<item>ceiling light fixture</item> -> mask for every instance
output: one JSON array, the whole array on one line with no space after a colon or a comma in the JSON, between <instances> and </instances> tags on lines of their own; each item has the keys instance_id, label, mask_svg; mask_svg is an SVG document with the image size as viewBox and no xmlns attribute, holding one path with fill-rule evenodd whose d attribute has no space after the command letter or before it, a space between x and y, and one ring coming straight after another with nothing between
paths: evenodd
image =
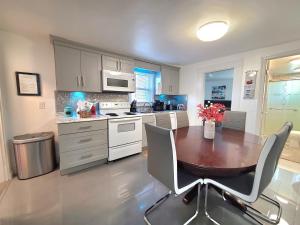
<instances>
[{"instance_id":1,"label":"ceiling light fixture","mask_svg":"<svg viewBox=\"0 0 300 225\"><path fill-rule=\"evenodd\" d=\"M298 58L299 59L294 59L289 62L293 65L300 65L300 59Z\"/></svg>"},{"instance_id":2,"label":"ceiling light fixture","mask_svg":"<svg viewBox=\"0 0 300 225\"><path fill-rule=\"evenodd\" d=\"M223 21L213 21L215 22L210 22L203 25L199 28L197 32L197 36L200 40L205 42L218 40L219 39L224 36L227 32L229 27L228 23L227 23Z\"/></svg>"}]
</instances>

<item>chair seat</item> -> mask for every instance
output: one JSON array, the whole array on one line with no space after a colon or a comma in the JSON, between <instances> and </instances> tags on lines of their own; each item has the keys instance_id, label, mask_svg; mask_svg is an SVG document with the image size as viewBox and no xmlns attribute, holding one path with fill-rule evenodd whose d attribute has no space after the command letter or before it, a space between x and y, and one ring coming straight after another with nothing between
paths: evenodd
<instances>
[{"instance_id":1,"label":"chair seat","mask_svg":"<svg viewBox=\"0 0 300 225\"><path fill-rule=\"evenodd\" d=\"M183 169L178 167L177 171L178 183L178 188L180 189L189 185L194 182L198 181L200 179L199 177L192 174L188 172Z\"/></svg>"},{"instance_id":2,"label":"chair seat","mask_svg":"<svg viewBox=\"0 0 300 225\"><path fill-rule=\"evenodd\" d=\"M220 178L215 178L213 179L214 181L223 185L235 191L237 191L245 195L250 195L251 192L253 187L255 172L251 172L249 173L248 173L234 177Z\"/></svg>"}]
</instances>

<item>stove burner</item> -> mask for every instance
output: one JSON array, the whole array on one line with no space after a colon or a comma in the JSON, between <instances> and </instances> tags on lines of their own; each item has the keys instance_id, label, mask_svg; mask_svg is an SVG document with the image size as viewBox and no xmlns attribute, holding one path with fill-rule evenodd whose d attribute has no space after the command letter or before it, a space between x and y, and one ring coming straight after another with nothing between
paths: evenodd
<instances>
[{"instance_id":1,"label":"stove burner","mask_svg":"<svg viewBox=\"0 0 300 225\"><path fill-rule=\"evenodd\" d=\"M118 116L118 114L114 113L106 113L106 115L113 116Z\"/></svg>"},{"instance_id":2,"label":"stove burner","mask_svg":"<svg viewBox=\"0 0 300 225\"><path fill-rule=\"evenodd\" d=\"M136 113L132 112L126 112L123 114L130 115L136 115Z\"/></svg>"}]
</instances>

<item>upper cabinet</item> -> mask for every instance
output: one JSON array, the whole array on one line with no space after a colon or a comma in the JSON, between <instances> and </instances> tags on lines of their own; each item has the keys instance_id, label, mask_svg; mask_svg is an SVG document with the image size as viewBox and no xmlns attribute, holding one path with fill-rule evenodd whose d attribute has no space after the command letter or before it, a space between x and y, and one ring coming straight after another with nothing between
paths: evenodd
<instances>
[{"instance_id":1,"label":"upper cabinet","mask_svg":"<svg viewBox=\"0 0 300 225\"><path fill-rule=\"evenodd\" d=\"M57 90L68 91L80 91L101 92L101 55L96 53L81 50L73 48L60 45L55 45L55 60L56 78Z\"/></svg>"},{"instance_id":2,"label":"upper cabinet","mask_svg":"<svg viewBox=\"0 0 300 225\"><path fill-rule=\"evenodd\" d=\"M161 73L162 92L162 94L166 94L173 95L179 94L179 69L177 68L165 66L162 66Z\"/></svg>"},{"instance_id":3,"label":"upper cabinet","mask_svg":"<svg viewBox=\"0 0 300 225\"><path fill-rule=\"evenodd\" d=\"M135 64L133 60L125 59L121 59L117 57L113 57L104 55L102 57L102 66L103 70L107 70L123 72L128 73L133 73L134 67L135 69Z\"/></svg>"},{"instance_id":4,"label":"upper cabinet","mask_svg":"<svg viewBox=\"0 0 300 225\"><path fill-rule=\"evenodd\" d=\"M55 62L56 78L57 90L76 91L80 90L81 88L80 81L81 77L80 60L80 50L75 49L57 45L55 45Z\"/></svg>"}]
</instances>

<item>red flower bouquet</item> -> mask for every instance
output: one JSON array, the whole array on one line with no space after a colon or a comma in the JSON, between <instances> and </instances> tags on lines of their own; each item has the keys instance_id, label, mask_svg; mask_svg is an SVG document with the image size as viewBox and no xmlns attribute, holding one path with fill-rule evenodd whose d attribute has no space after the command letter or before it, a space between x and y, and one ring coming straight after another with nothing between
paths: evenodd
<instances>
[{"instance_id":1,"label":"red flower bouquet","mask_svg":"<svg viewBox=\"0 0 300 225\"><path fill-rule=\"evenodd\" d=\"M197 105L198 111L198 116L200 119L200 117L205 121L211 120L217 123L221 123L223 120L225 108L226 107L222 104L217 103L215 104L210 104L209 106L205 107L201 104Z\"/></svg>"}]
</instances>

